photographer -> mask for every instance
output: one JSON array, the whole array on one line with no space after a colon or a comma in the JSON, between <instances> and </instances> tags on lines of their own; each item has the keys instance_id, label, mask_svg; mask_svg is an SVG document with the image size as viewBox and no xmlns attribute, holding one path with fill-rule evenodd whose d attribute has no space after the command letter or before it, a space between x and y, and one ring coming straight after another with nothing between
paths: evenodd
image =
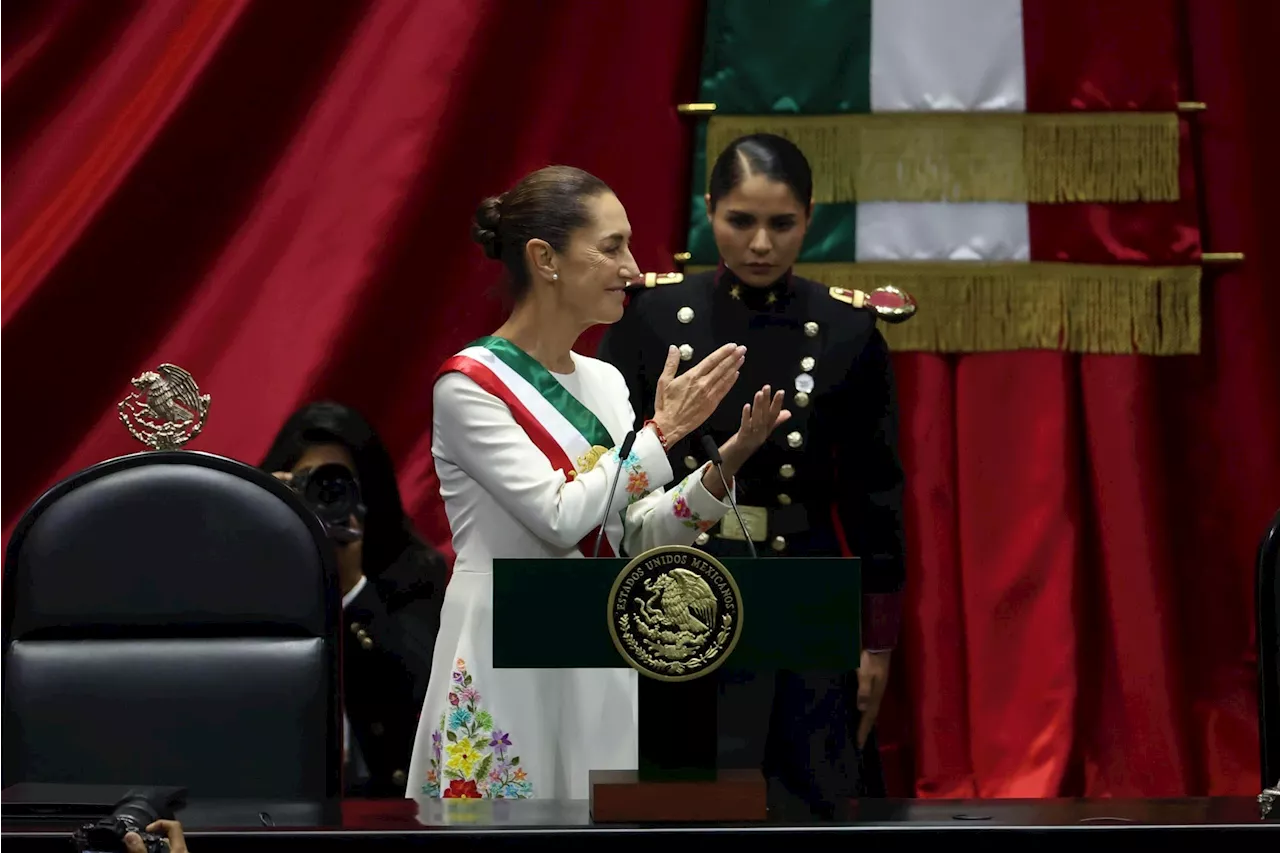
<instances>
[{"instance_id":1,"label":"photographer","mask_svg":"<svg viewBox=\"0 0 1280 853\"><path fill-rule=\"evenodd\" d=\"M291 485L324 522L336 549L343 600L343 683L345 779L344 794L350 797L403 797L417 721L429 677L447 571L445 559L418 536L404 513L390 456L371 426L355 411L333 402L312 403L291 415L260 466Z\"/></svg>"}]
</instances>

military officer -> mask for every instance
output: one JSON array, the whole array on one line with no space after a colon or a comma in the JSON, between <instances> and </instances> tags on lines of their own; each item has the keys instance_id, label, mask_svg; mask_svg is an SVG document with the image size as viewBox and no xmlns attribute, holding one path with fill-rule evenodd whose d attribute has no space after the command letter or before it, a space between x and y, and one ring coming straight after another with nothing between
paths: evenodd
<instances>
[{"instance_id":1,"label":"military officer","mask_svg":"<svg viewBox=\"0 0 1280 853\"><path fill-rule=\"evenodd\" d=\"M888 349L863 293L830 288L792 274L812 210L812 177L807 160L797 147L781 137L764 134L739 138L719 157L711 172L707 205L721 261L717 271L688 276L679 284L635 289L623 319L606 331L598 355L618 367L628 383L638 425L647 419L669 345L679 346L684 370L727 341L746 345L746 358L736 385L701 430L670 448L673 471L692 471L703 463L702 434L722 443L737 430L743 407L762 385L783 391L791 417L739 471L734 486L746 530L731 516L699 538L698 546L717 556L748 557L748 535L762 558L856 555L862 560L864 599L861 667L855 674L800 673L753 674L721 670L721 763L726 766L763 766L775 809L800 804L817 814L829 814L850 797L883 795L872 731L897 638L904 576L903 473L897 449L897 406ZM915 310L910 298L894 291L899 302L879 309L896 321Z\"/></svg>"}]
</instances>

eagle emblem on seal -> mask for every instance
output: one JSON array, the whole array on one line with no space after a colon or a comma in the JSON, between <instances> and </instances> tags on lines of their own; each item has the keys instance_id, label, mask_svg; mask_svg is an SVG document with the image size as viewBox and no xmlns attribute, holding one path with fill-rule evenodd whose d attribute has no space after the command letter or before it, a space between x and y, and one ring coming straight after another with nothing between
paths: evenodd
<instances>
[{"instance_id":1,"label":"eagle emblem on seal","mask_svg":"<svg viewBox=\"0 0 1280 853\"><path fill-rule=\"evenodd\" d=\"M690 680L707 674L719 666L735 646L742 626L742 605L735 580L721 564L706 553L682 546L666 546L650 550L633 560L616 579L610 601L610 628L616 647L629 665L648 676L669 681Z\"/></svg>"}]
</instances>

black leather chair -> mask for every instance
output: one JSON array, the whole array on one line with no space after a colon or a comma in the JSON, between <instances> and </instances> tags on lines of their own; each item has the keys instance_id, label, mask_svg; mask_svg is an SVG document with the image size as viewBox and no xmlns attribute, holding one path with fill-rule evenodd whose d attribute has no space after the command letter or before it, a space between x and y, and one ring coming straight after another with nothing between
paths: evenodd
<instances>
[{"instance_id":1,"label":"black leather chair","mask_svg":"<svg viewBox=\"0 0 1280 853\"><path fill-rule=\"evenodd\" d=\"M1257 564L1256 593L1259 681L1259 716L1262 783L1263 788L1280 787L1280 510L1274 517L1259 546Z\"/></svg>"},{"instance_id":2,"label":"black leather chair","mask_svg":"<svg viewBox=\"0 0 1280 853\"><path fill-rule=\"evenodd\" d=\"M25 782L182 786L192 798L244 798L316 802L340 796L342 727L339 700L340 599L335 558L319 522L286 486L261 470L201 451L147 452L109 460L69 477L42 496L18 522L8 546L3 581L3 786Z\"/></svg>"}]
</instances>

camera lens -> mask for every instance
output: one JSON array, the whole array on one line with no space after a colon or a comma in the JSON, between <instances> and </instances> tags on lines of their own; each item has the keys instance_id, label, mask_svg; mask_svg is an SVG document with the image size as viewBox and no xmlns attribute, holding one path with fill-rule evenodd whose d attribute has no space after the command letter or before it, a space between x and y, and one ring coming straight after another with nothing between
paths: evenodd
<instances>
[{"instance_id":1,"label":"camera lens","mask_svg":"<svg viewBox=\"0 0 1280 853\"><path fill-rule=\"evenodd\" d=\"M352 472L343 465L333 463L320 466L307 473L301 495L303 499L327 525L346 525L351 516L357 515L360 498L358 486Z\"/></svg>"},{"instance_id":2,"label":"camera lens","mask_svg":"<svg viewBox=\"0 0 1280 853\"><path fill-rule=\"evenodd\" d=\"M143 798L130 798L119 803L113 812L113 816L127 825L129 830L141 832L147 826L160 819L159 815L149 802Z\"/></svg>"}]
</instances>

